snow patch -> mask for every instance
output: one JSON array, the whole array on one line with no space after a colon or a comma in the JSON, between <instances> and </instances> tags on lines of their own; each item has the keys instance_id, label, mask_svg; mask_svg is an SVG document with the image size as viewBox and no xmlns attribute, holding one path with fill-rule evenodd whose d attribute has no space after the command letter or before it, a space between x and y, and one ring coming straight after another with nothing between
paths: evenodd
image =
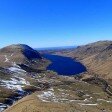
<instances>
[{"instance_id":1,"label":"snow patch","mask_svg":"<svg viewBox=\"0 0 112 112\"><path fill-rule=\"evenodd\" d=\"M9 68L7 69L13 72L20 73L22 72L26 73L26 71L22 69L15 66Z\"/></svg>"},{"instance_id":2,"label":"snow patch","mask_svg":"<svg viewBox=\"0 0 112 112\"><path fill-rule=\"evenodd\" d=\"M14 62L12 62L12 67L11 67L7 69L13 72L15 72L19 74L24 73L26 73L26 71L22 69L21 68L21 67Z\"/></svg>"},{"instance_id":3,"label":"snow patch","mask_svg":"<svg viewBox=\"0 0 112 112\"><path fill-rule=\"evenodd\" d=\"M52 87L50 90L45 92L44 90L42 93L42 94L36 96L42 101L45 102L49 102L53 101L54 102L58 102L58 100L54 94L53 92L54 90Z\"/></svg>"},{"instance_id":4,"label":"snow patch","mask_svg":"<svg viewBox=\"0 0 112 112\"><path fill-rule=\"evenodd\" d=\"M55 95L54 94L54 93L50 91L46 91L48 92L42 92L44 93L39 96L42 98L46 98L47 96L47 98Z\"/></svg>"},{"instance_id":5,"label":"snow patch","mask_svg":"<svg viewBox=\"0 0 112 112\"><path fill-rule=\"evenodd\" d=\"M93 104L88 104L82 103L78 103L79 105L84 106L97 106L98 104L97 103Z\"/></svg>"},{"instance_id":6,"label":"snow patch","mask_svg":"<svg viewBox=\"0 0 112 112\"><path fill-rule=\"evenodd\" d=\"M17 62L12 62L12 66L18 68L22 69L21 68L20 66L15 63Z\"/></svg>"},{"instance_id":7,"label":"snow patch","mask_svg":"<svg viewBox=\"0 0 112 112\"><path fill-rule=\"evenodd\" d=\"M9 62L10 59L9 58L13 56L13 52L10 56L4 55L5 57L5 61L3 62Z\"/></svg>"},{"instance_id":8,"label":"snow patch","mask_svg":"<svg viewBox=\"0 0 112 112\"><path fill-rule=\"evenodd\" d=\"M13 53L12 53L10 57L14 56L13 55Z\"/></svg>"},{"instance_id":9,"label":"snow patch","mask_svg":"<svg viewBox=\"0 0 112 112\"><path fill-rule=\"evenodd\" d=\"M50 89L48 89L48 91L43 91L40 95L37 95L37 96L41 101L43 101L43 102L54 102L57 103L57 102L65 103L66 102L66 103L75 102L75 103L88 103L89 101L87 98L83 100L76 100L74 99L72 100L68 98L69 94L66 93L64 93L64 91L62 89L58 89L58 90L61 90L62 93L59 95L58 94L55 94L54 88L50 88ZM63 92L62 91L63 91Z\"/></svg>"},{"instance_id":10,"label":"snow patch","mask_svg":"<svg viewBox=\"0 0 112 112\"><path fill-rule=\"evenodd\" d=\"M22 88L23 87L26 85L30 85L30 83L23 78L15 77L16 78L11 78L11 80L4 80L0 81L2 82L2 85L0 85L9 89L18 90L23 91Z\"/></svg>"},{"instance_id":11,"label":"snow patch","mask_svg":"<svg viewBox=\"0 0 112 112\"><path fill-rule=\"evenodd\" d=\"M65 91L62 89L58 89L58 91Z\"/></svg>"},{"instance_id":12,"label":"snow patch","mask_svg":"<svg viewBox=\"0 0 112 112\"><path fill-rule=\"evenodd\" d=\"M6 104L0 103L0 112L3 112L8 106Z\"/></svg>"},{"instance_id":13,"label":"snow patch","mask_svg":"<svg viewBox=\"0 0 112 112\"><path fill-rule=\"evenodd\" d=\"M112 100L108 100L102 99L97 99L97 101L103 101L108 103L112 103Z\"/></svg>"},{"instance_id":14,"label":"snow patch","mask_svg":"<svg viewBox=\"0 0 112 112\"><path fill-rule=\"evenodd\" d=\"M5 62L9 62L9 60L7 56L8 55L4 55L5 57Z\"/></svg>"},{"instance_id":15,"label":"snow patch","mask_svg":"<svg viewBox=\"0 0 112 112\"><path fill-rule=\"evenodd\" d=\"M50 88L49 91L54 91L54 89L52 88Z\"/></svg>"}]
</instances>

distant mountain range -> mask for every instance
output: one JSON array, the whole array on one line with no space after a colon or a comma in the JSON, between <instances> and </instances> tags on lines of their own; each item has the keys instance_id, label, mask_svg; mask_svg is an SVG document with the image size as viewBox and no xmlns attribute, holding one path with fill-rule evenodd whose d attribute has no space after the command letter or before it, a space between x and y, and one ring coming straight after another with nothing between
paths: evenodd
<instances>
[{"instance_id":1,"label":"distant mountain range","mask_svg":"<svg viewBox=\"0 0 112 112\"><path fill-rule=\"evenodd\" d=\"M56 50L69 49L77 47L75 46L63 46L61 47L51 47L39 48L35 48L35 49L40 51L43 50Z\"/></svg>"}]
</instances>

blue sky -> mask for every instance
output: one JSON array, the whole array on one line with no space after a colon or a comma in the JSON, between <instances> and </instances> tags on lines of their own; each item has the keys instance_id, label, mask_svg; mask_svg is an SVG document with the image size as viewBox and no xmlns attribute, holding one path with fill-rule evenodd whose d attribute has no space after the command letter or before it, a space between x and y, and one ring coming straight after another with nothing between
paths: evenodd
<instances>
[{"instance_id":1,"label":"blue sky","mask_svg":"<svg viewBox=\"0 0 112 112\"><path fill-rule=\"evenodd\" d=\"M79 45L88 43L100 40L112 40L112 0L0 0L0 47L2 47L10 44L14 44L18 43L27 44L33 47L45 47L66 46Z\"/></svg>"}]
</instances>

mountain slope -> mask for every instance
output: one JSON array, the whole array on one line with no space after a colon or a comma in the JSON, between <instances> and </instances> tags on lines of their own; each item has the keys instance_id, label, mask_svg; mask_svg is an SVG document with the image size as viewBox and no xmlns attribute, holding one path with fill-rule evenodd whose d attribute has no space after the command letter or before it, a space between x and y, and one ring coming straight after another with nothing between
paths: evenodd
<instances>
[{"instance_id":1,"label":"mountain slope","mask_svg":"<svg viewBox=\"0 0 112 112\"><path fill-rule=\"evenodd\" d=\"M47 87L48 85L43 82L37 81L36 80L34 77L34 76L38 76L39 73L44 70L49 62L45 59L41 57L41 56L37 51L26 45L20 44L16 44L18 45L12 45L5 47L1 49L0 50L0 112L1 112L9 106L13 104L16 101L20 99L26 95L31 93L32 92L36 90L39 90ZM42 73L40 74L45 74L43 73Z\"/></svg>"},{"instance_id":2,"label":"mountain slope","mask_svg":"<svg viewBox=\"0 0 112 112\"><path fill-rule=\"evenodd\" d=\"M12 67L20 67L17 65L23 65L29 68L32 67L30 68L38 69L44 67L45 67L46 60L41 57L41 56L37 51L30 47L26 45L22 44L15 44L17 45L12 45L5 47L1 49L0 50L0 66L3 67L7 68Z\"/></svg>"},{"instance_id":3,"label":"mountain slope","mask_svg":"<svg viewBox=\"0 0 112 112\"><path fill-rule=\"evenodd\" d=\"M112 41L99 41L94 43L93 43L82 46L80 46L73 50L74 49L66 51L65 50L62 54L61 52L62 55L73 57L71 58L76 59L82 62L87 68L90 73L99 75L99 76L104 78L107 79L112 79Z\"/></svg>"},{"instance_id":4,"label":"mountain slope","mask_svg":"<svg viewBox=\"0 0 112 112\"><path fill-rule=\"evenodd\" d=\"M1 112L5 109L7 109L3 112L38 112L48 112L52 111L59 112L59 111L64 112L69 112L67 111L74 112L88 112L92 111L93 112L97 112L106 111L111 112L112 108L111 103L112 103L111 90L111 85L107 85L109 84L103 79L93 78L86 80L81 80L77 78L75 78L75 76L68 77L70 76L60 76L56 73L52 71L42 70L38 71L39 68L44 66L45 67L48 63L46 65L46 60L41 57L39 53L28 46L24 45L13 45L4 48L0 50L1 63L0 72L0 112ZM72 53L73 58L76 58L73 52L77 52L73 50L71 52L71 49L68 53ZM79 59L83 62L83 60L87 58L76 57ZM27 97L23 98L23 97L27 95ZM91 57L94 53L92 55L87 57L90 57ZM32 94L31 95L32 92L36 92Z\"/></svg>"},{"instance_id":5,"label":"mountain slope","mask_svg":"<svg viewBox=\"0 0 112 112\"><path fill-rule=\"evenodd\" d=\"M42 59L42 58L38 52L30 47L26 45L20 44L16 44L18 45L12 45L5 47L1 49L0 50L0 57L4 59L4 62L8 63L9 62L10 64L10 61L15 61L19 63L23 61L23 62L28 61L35 59Z\"/></svg>"},{"instance_id":6,"label":"mountain slope","mask_svg":"<svg viewBox=\"0 0 112 112\"><path fill-rule=\"evenodd\" d=\"M97 85L86 83L82 81L75 80L74 77L64 77L66 76L57 77L57 78L53 76L54 77L47 78L47 80L50 84L49 88L44 89L46 90L41 91L37 91L34 93L24 98L17 102L13 105L4 111L5 112L111 112L112 110L112 105L111 107L112 101L112 97L107 94L102 88ZM45 80L45 78L46 76L39 78Z\"/></svg>"}]
</instances>

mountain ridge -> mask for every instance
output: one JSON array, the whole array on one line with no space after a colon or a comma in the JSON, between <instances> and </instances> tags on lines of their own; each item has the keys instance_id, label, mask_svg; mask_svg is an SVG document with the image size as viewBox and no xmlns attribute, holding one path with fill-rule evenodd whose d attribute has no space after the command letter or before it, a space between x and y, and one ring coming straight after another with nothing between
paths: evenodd
<instances>
[{"instance_id":1,"label":"mountain ridge","mask_svg":"<svg viewBox=\"0 0 112 112\"><path fill-rule=\"evenodd\" d=\"M67 56L68 56L76 60L79 60L81 62L87 67L88 71L92 73L93 74L97 74L97 75L106 79L112 79L112 68L111 70L112 62L112 41L107 41L107 40L105 41L100 41L96 42L81 46L78 46L77 48L70 50L66 51L68 50L64 50L63 52L56 52L56 54Z\"/></svg>"},{"instance_id":2,"label":"mountain ridge","mask_svg":"<svg viewBox=\"0 0 112 112\"><path fill-rule=\"evenodd\" d=\"M41 55L35 50L27 45L23 44L12 44L14 45L10 45L5 47L1 49L0 50L0 56L3 55L5 56L6 60L5 62L6 62L10 61L8 60L8 56L7 57L6 59L6 54L7 55L10 55L9 57L17 58L21 58L19 59L24 58L24 61L26 59L30 60L37 59L42 59ZM14 60L17 61L19 60Z\"/></svg>"}]
</instances>

